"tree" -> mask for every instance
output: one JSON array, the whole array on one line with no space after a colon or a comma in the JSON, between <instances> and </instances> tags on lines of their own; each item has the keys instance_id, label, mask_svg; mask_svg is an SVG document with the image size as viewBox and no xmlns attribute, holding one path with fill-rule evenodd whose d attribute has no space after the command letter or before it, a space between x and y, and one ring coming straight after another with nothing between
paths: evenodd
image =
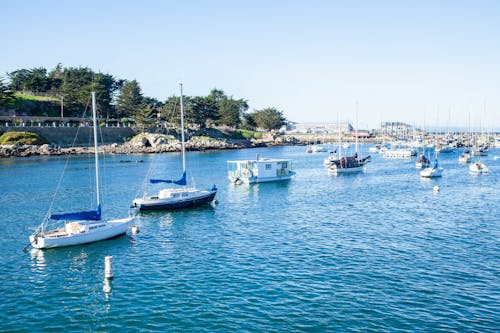
<instances>
[{"instance_id":1,"label":"tree","mask_svg":"<svg viewBox=\"0 0 500 333\"><path fill-rule=\"evenodd\" d=\"M253 114L251 113L244 113L242 118L241 128L243 129L250 130L254 130L257 126L253 118Z\"/></svg>"},{"instance_id":2,"label":"tree","mask_svg":"<svg viewBox=\"0 0 500 333\"><path fill-rule=\"evenodd\" d=\"M130 81L125 81L121 89L120 88L120 93L117 99L117 117L130 117L134 115L140 108L143 102L143 97L139 83L135 80Z\"/></svg>"},{"instance_id":3,"label":"tree","mask_svg":"<svg viewBox=\"0 0 500 333\"><path fill-rule=\"evenodd\" d=\"M268 130L278 129L285 123L286 119L281 111L279 111L275 108L267 108L260 110L256 111L251 115L257 127Z\"/></svg>"},{"instance_id":4,"label":"tree","mask_svg":"<svg viewBox=\"0 0 500 333\"><path fill-rule=\"evenodd\" d=\"M3 82L4 80L1 76L0 79L0 106L3 105L7 105L12 102L16 99L13 92L8 85Z\"/></svg>"},{"instance_id":5,"label":"tree","mask_svg":"<svg viewBox=\"0 0 500 333\"><path fill-rule=\"evenodd\" d=\"M13 90L26 92L37 93L43 93L48 92L51 88L51 83L49 78L47 75L47 70L42 67L34 68L30 70L25 69L17 70L8 74L11 81L11 87Z\"/></svg>"},{"instance_id":6,"label":"tree","mask_svg":"<svg viewBox=\"0 0 500 333\"><path fill-rule=\"evenodd\" d=\"M197 97L186 97L184 101L187 101L185 111L187 121L194 124L199 126L202 128L206 128L208 122L209 123L214 122L217 117L217 105L215 100L208 98L196 96Z\"/></svg>"},{"instance_id":7,"label":"tree","mask_svg":"<svg viewBox=\"0 0 500 333\"><path fill-rule=\"evenodd\" d=\"M7 74L10 80L10 88L15 91L20 91L24 90L24 88L31 74L31 72L27 69L21 69L17 70Z\"/></svg>"},{"instance_id":8,"label":"tree","mask_svg":"<svg viewBox=\"0 0 500 333\"><path fill-rule=\"evenodd\" d=\"M115 116L115 108L112 104L114 97L116 91L119 90L123 83L120 79L119 81L115 80L113 76L108 74L98 73L94 75L91 90L96 92L97 101L100 107L101 115L109 119Z\"/></svg>"},{"instance_id":9,"label":"tree","mask_svg":"<svg viewBox=\"0 0 500 333\"><path fill-rule=\"evenodd\" d=\"M248 105L246 101L242 99L238 100L234 100L232 97L227 99L227 97L222 99L219 103L218 118L218 124L225 125L233 127L238 127L241 123L241 119L244 112L248 109Z\"/></svg>"}]
</instances>

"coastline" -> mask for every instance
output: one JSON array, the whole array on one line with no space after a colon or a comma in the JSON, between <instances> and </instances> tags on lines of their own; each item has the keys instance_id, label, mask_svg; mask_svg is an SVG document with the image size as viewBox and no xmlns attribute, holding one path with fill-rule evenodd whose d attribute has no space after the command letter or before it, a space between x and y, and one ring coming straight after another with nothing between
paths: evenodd
<instances>
[{"instance_id":1,"label":"coastline","mask_svg":"<svg viewBox=\"0 0 500 333\"><path fill-rule=\"evenodd\" d=\"M223 140L217 140L213 139L207 140L194 137L186 143L186 149L190 151L226 150L278 146L306 145L306 143L292 137L280 137L272 139L252 140L237 140L233 139ZM0 145L0 158L43 156L74 155L92 153L94 152L94 146L64 147L46 144L42 145L25 145L16 144L12 145ZM182 149L179 141L174 141L151 143L148 140L136 142L131 141L119 144L115 143L99 146L99 151L108 154L153 154L174 152L178 152Z\"/></svg>"}]
</instances>

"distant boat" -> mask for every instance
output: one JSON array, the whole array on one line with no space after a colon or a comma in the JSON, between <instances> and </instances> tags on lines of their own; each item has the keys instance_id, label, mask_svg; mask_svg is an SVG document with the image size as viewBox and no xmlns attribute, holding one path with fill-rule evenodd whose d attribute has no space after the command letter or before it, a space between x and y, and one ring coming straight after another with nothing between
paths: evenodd
<instances>
[{"instance_id":1,"label":"distant boat","mask_svg":"<svg viewBox=\"0 0 500 333\"><path fill-rule=\"evenodd\" d=\"M409 158L413 157L417 155L417 151L413 148L407 147L399 147L395 146L388 149L383 153L383 157L390 159L400 159Z\"/></svg>"},{"instance_id":2,"label":"distant boat","mask_svg":"<svg viewBox=\"0 0 500 333\"><path fill-rule=\"evenodd\" d=\"M85 211L57 214L53 214L49 212L39 228L29 237L30 243L34 248L43 249L84 244L99 241L116 237L125 233L134 220L134 217L130 216L126 218L111 220L103 220L101 216L101 204L100 200L98 150L97 135L97 123L95 94L93 91L92 96L93 126L95 157L96 209L91 211ZM47 230L48 225L52 220L55 224L59 224L59 227Z\"/></svg>"},{"instance_id":3,"label":"distant boat","mask_svg":"<svg viewBox=\"0 0 500 333\"><path fill-rule=\"evenodd\" d=\"M434 162L434 165L431 167L426 168L420 172L420 176L424 178L430 178L441 177L443 172L443 168L438 166L438 159L436 158Z\"/></svg>"},{"instance_id":4,"label":"distant boat","mask_svg":"<svg viewBox=\"0 0 500 333\"><path fill-rule=\"evenodd\" d=\"M342 151L341 147L345 147L341 142L341 136L339 135L338 157L330 163L329 172L335 174L344 174L351 173L364 172L366 167L364 166L371 161L371 156L368 156L362 159L358 159L358 137L356 134L355 151L355 155L347 157L342 156Z\"/></svg>"},{"instance_id":5,"label":"distant boat","mask_svg":"<svg viewBox=\"0 0 500 333\"><path fill-rule=\"evenodd\" d=\"M276 181L289 180L296 174L292 169L292 161L289 159L276 159L260 158L258 156L253 160L237 160L227 161L228 167L228 177L234 184L244 183L249 184Z\"/></svg>"},{"instance_id":6,"label":"distant boat","mask_svg":"<svg viewBox=\"0 0 500 333\"><path fill-rule=\"evenodd\" d=\"M472 159L471 153L469 149L465 149L463 153L461 154L460 155L458 159L459 163L470 163Z\"/></svg>"},{"instance_id":7,"label":"distant boat","mask_svg":"<svg viewBox=\"0 0 500 333\"><path fill-rule=\"evenodd\" d=\"M478 174L487 173L489 172L488 168L485 163L481 162L478 158L478 160L476 160L469 165L469 170L471 173Z\"/></svg>"},{"instance_id":8,"label":"distant boat","mask_svg":"<svg viewBox=\"0 0 500 333\"><path fill-rule=\"evenodd\" d=\"M451 146L439 146L441 147L437 147L436 150L437 153L451 153L455 152L455 148Z\"/></svg>"},{"instance_id":9,"label":"distant boat","mask_svg":"<svg viewBox=\"0 0 500 333\"><path fill-rule=\"evenodd\" d=\"M150 179L150 183L165 183L183 186L182 188L171 187L160 190L158 194L149 196L144 195L143 197L134 199L132 206L144 210L166 210L193 207L209 203L213 201L218 190L215 185L206 190L201 190L194 187L187 187L186 170L185 144L184 131L184 111L183 100L182 83L180 89L181 94L180 98L181 120L181 151L183 172L181 177L177 180L167 179Z\"/></svg>"},{"instance_id":10,"label":"distant boat","mask_svg":"<svg viewBox=\"0 0 500 333\"><path fill-rule=\"evenodd\" d=\"M312 145L310 148L312 153L325 152L329 151L328 150L327 147L326 147L322 145Z\"/></svg>"},{"instance_id":11,"label":"distant boat","mask_svg":"<svg viewBox=\"0 0 500 333\"><path fill-rule=\"evenodd\" d=\"M428 158L427 159L423 153L422 154L421 153L417 159L416 164L415 164L417 169L421 169L426 168L430 166L430 161Z\"/></svg>"}]
</instances>

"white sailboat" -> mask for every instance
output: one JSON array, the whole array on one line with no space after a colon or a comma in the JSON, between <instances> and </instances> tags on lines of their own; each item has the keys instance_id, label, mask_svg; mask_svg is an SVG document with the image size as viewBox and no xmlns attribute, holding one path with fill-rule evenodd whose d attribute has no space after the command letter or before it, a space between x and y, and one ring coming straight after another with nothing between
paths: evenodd
<instances>
[{"instance_id":1,"label":"white sailboat","mask_svg":"<svg viewBox=\"0 0 500 333\"><path fill-rule=\"evenodd\" d=\"M201 190L194 187L187 187L186 172L185 140L184 131L184 114L183 97L182 84L180 84L181 134L181 149L183 173L180 179L176 180L158 179L150 179L150 183L166 183L184 186L180 188L171 187L160 190L158 194L147 196L145 193L143 197L134 199L132 206L144 210L166 210L193 207L212 202L218 190L215 185L206 190Z\"/></svg>"},{"instance_id":2,"label":"white sailboat","mask_svg":"<svg viewBox=\"0 0 500 333\"><path fill-rule=\"evenodd\" d=\"M441 177L443 172L443 168L438 166L438 160L436 156L434 163L435 164L431 167L426 168L420 172L420 176L424 178L430 178Z\"/></svg>"},{"instance_id":3,"label":"white sailboat","mask_svg":"<svg viewBox=\"0 0 500 333\"><path fill-rule=\"evenodd\" d=\"M92 91L92 108L95 161L96 195L96 210L66 213L60 214L53 214L49 211L46 217L38 229L29 237L30 243L34 248L43 249L68 246L77 245L99 241L116 237L125 233L134 220L134 216L130 216L126 218L110 220L103 220L101 216L100 187L99 189L99 165L97 135L97 123L95 93ZM48 225L50 221L64 221L59 227L52 229L47 229Z\"/></svg>"},{"instance_id":4,"label":"white sailboat","mask_svg":"<svg viewBox=\"0 0 500 333\"><path fill-rule=\"evenodd\" d=\"M417 169L422 169L426 168L430 166L430 161L425 155L425 112L424 114L424 122L422 138L422 152L418 157L416 162L415 165Z\"/></svg>"}]
</instances>

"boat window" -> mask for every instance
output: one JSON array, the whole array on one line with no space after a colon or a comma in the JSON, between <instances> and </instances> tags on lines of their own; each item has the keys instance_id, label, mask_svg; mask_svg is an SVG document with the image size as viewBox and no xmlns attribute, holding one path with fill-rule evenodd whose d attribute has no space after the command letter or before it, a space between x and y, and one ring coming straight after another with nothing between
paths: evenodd
<instances>
[{"instance_id":1,"label":"boat window","mask_svg":"<svg viewBox=\"0 0 500 333\"><path fill-rule=\"evenodd\" d=\"M183 198L184 197L187 197L188 195L188 193L182 193Z\"/></svg>"},{"instance_id":2,"label":"boat window","mask_svg":"<svg viewBox=\"0 0 500 333\"><path fill-rule=\"evenodd\" d=\"M179 194L177 193L173 193L172 196L174 198L178 198L179 196Z\"/></svg>"},{"instance_id":3,"label":"boat window","mask_svg":"<svg viewBox=\"0 0 500 333\"><path fill-rule=\"evenodd\" d=\"M272 165L270 164L265 164L265 169L267 170L271 170L272 169Z\"/></svg>"}]
</instances>

